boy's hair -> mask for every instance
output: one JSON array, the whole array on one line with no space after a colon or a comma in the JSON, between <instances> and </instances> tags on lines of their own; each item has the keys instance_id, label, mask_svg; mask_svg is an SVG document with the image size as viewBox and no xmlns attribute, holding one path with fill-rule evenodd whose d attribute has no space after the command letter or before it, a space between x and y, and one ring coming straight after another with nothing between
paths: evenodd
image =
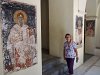
<instances>
[{"instance_id":1,"label":"boy's hair","mask_svg":"<svg viewBox=\"0 0 100 75\"><path fill-rule=\"evenodd\" d=\"M71 36L71 34L67 33L65 36L66 39L66 36Z\"/></svg>"}]
</instances>

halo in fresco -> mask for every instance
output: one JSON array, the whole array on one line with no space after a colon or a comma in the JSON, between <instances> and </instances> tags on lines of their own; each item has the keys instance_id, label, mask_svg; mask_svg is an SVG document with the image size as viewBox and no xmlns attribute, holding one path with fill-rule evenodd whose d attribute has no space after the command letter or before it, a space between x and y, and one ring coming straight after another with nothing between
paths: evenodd
<instances>
[{"instance_id":1,"label":"halo in fresco","mask_svg":"<svg viewBox=\"0 0 100 75\"><path fill-rule=\"evenodd\" d=\"M37 28L36 17L36 6L33 6L22 3L12 2L3 2L2 5L2 36L3 42L2 40L3 44L3 59L4 69L4 73L7 74L12 72L22 70L20 69L25 69L34 65L37 64L37 47L36 49L37 43L37 30L36 26Z\"/></svg>"},{"instance_id":2,"label":"halo in fresco","mask_svg":"<svg viewBox=\"0 0 100 75\"><path fill-rule=\"evenodd\" d=\"M21 16L21 14L23 18L25 23L27 23L27 14L22 10L17 10L14 14L14 22L17 23L18 23L18 16Z\"/></svg>"}]
</instances>

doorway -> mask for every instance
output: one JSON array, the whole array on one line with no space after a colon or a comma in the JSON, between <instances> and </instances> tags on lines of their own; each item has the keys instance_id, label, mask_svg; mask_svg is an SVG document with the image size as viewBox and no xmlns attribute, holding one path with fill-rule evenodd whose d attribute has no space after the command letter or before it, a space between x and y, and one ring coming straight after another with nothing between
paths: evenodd
<instances>
[{"instance_id":1,"label":"doorway","mask_svg":"<svg viewBox=\"0 0 100 75\"><path fill-rule=\"evenodd\" d=\"M86 14L84 17L84 61L85 62L90 59L93 55L94 54L91 54L86 51L87 49L87 38L86 37L88 36L85 35L86 33L86 23L87 19L86 18Z\"/></svg>"},{"instance_id":2,"label":"doorway","mask_svg":"<svg viewBox=\"0 0 100 75\"><path fill-rule=\"evenodd\" d=\"M41 32L42 36L42 53L50 54L49 53L49 0L41 0L41 28L42 32L41 30L42 34Z\"/></svg>"}]
</instances>

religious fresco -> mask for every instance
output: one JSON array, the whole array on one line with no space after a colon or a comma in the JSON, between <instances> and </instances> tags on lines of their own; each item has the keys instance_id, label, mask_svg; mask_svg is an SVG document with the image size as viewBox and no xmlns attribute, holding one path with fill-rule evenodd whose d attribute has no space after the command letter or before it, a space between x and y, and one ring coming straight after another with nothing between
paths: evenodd
<instances>
[{"instance_id":1,"label":"religious fresco","mask_svg":"<svg viewBox=\"0 0 100 75\"><path fill-rule=\"evenodd\" d=\"M37 63L37 48L36 50L37 42L37 27L36 18L37 20L36 15L36 6L33 6L22 3L12 2L3 2L1 8L2 6L2 31L3 53L3 59L4 69L4 73L7 74L12 72L22 70L20 69L25 69L34 65Z\"/></svg>"},{"instance_id":2,"label":"religious fresco","mask_svg":"<svg viewBox=\"0 0 100 75\"><path fill-rule=\"evenodd\" d=\"M95 20L86 20L86 26L85 35L89 37L94 37L95 35Z\"/></svg>"},{"instance_id":3,"label":"religious fresco","mask_svg":"<svg viewBox=\"0 0 100 75\"><path fill-rule=\"evenodd\" d=\"M76 20L75 31L75 41L77 45L77 48L81 48L82 46L82 33L83 29L82 31L83 27L83 18L80 16L76 16Z\"/></svg>"},{"instance_id":4,"label":"religious fresco","mask_svg":"<svg viewBox=\"0 0 100 75\"><path fill-rule=\"evenodd\" d=\"M1 9L2 11L1 6L2 0L0 0L0 22L1 20Z\"/></svg>"}]
</instances>

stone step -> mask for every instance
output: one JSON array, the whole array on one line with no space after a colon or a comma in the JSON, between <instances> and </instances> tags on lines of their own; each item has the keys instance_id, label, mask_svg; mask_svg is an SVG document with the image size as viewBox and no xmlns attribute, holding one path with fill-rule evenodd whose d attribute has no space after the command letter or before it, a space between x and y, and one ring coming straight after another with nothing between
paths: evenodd
<instances>
[{"instance_id":1,"label":"stone step","mask_svg":"<svg viewBox=\"0 0 100 75\"><path fill-rule=\"evenodd\" d=\"M52 57L54 58L49 58L49 59L44 61L42 65L42 72L44 72L50 69L55 66L55 65L60 64L60 58L56 57Z\"/></svg>"},{"instance_id":2,"label":"stone step","mask_svg":"<svg viewBox=\"0 0 100 75\"><path fill-rule=\"evenodd\" d=\"M42 73L44 74L41 75L66 75L67 71L67 65L62 63L60 64L58 64L54 66L50 69Z\"/></svg>"}]
</instances>

